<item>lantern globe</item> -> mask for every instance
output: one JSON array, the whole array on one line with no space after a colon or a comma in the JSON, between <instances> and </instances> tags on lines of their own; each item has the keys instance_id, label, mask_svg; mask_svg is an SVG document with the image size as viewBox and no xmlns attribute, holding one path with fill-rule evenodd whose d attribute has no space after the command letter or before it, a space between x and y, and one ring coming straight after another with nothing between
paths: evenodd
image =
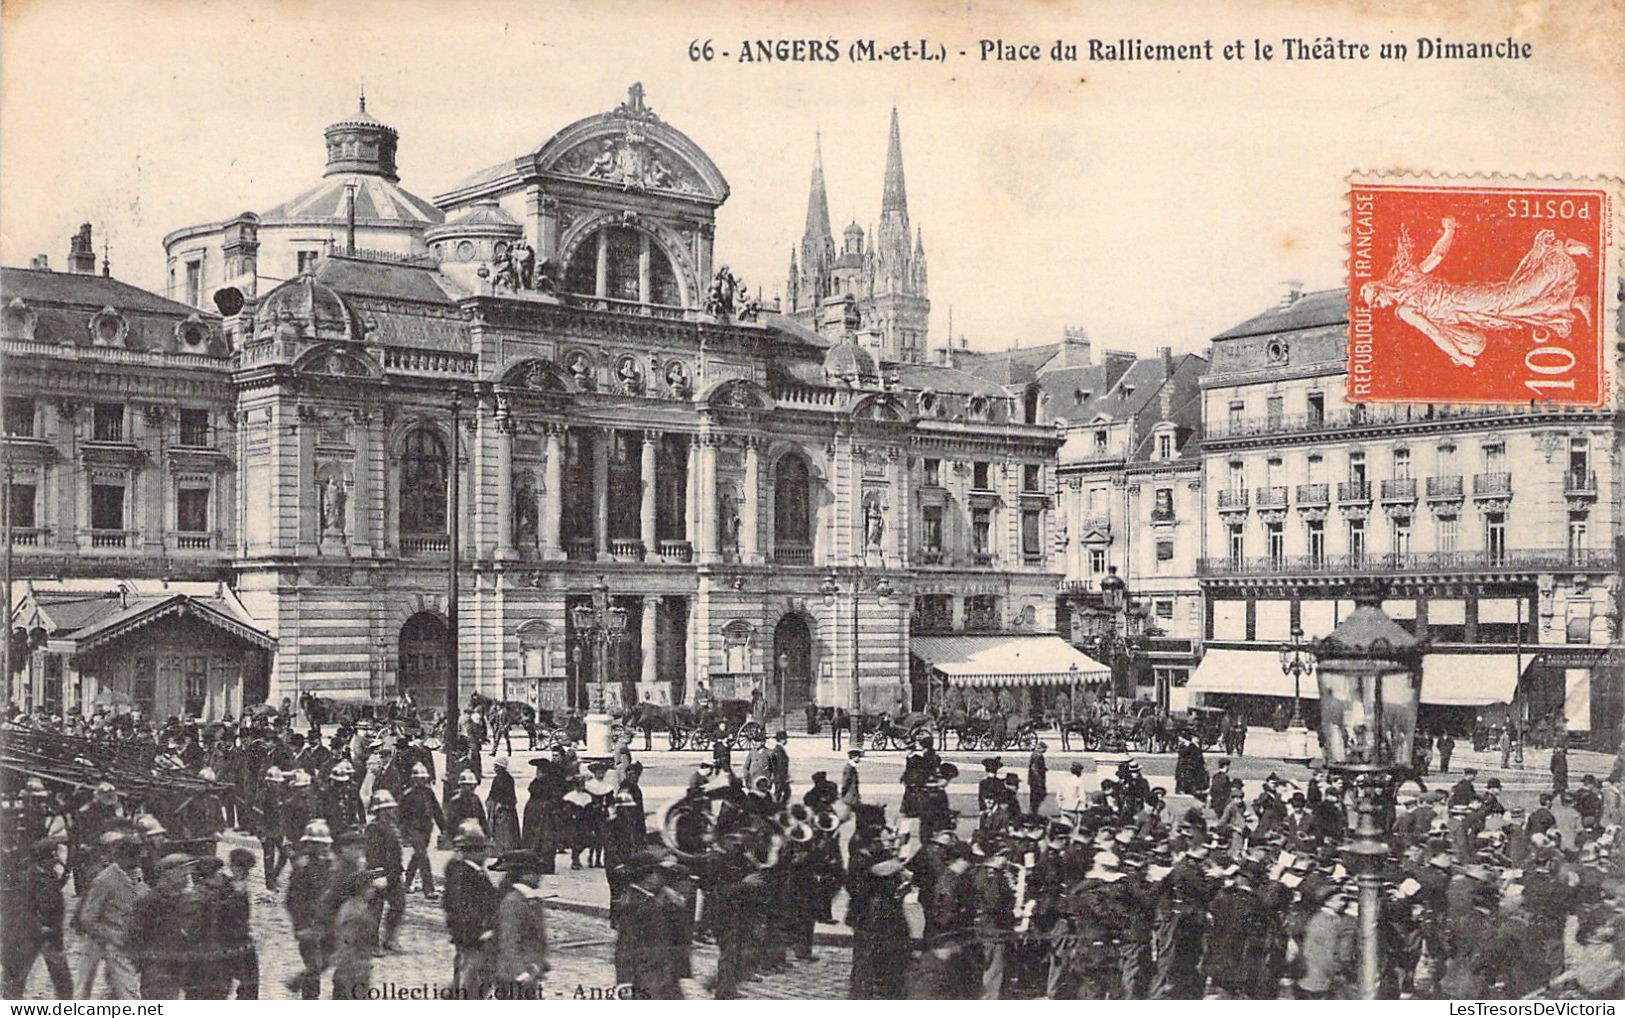
<instances>
[{"instance_id":1,"label":"lantern globe","mask_svg":"<svg viewBox=\"0 0 1625 1018\"><path fill-rule=\"evenodd\" d=\"M1422 684L1422 661L1427 646L1381 611L1381 588L1367 588L1356 593L1356 609L1333 632L1313 646L1320 699L1320 741L1329 768L1359 772L1383 771L1410 765Z\"/></svg>"},{"instance_id":2,"label":"lantern globe","mask_svg":"<svg viewBox=\"0 0 1625 1018\"><path fill-rule=\"evenodd\" d=\"M1103 605L1109 610L1115 612L1124 608L1127 600L1127 583L1117 575L1117 566L1108 566L1108 575L1100 581L1100 587Z\"/></svg>"}]
</instances>

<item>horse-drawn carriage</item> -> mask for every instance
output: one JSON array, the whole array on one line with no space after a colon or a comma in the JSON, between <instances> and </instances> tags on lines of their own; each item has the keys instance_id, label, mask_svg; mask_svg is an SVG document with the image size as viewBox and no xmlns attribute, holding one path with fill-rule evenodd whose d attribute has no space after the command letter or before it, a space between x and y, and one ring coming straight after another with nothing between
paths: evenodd
<instances>
[{"instance_id":1,"label":"horse-drawn carriage","mask_svg":"<svg viewBox=\"0 0 1625 1018\"><path fill-rule=\"evenodd\" d=\"M960 708L944 710L936 715L934 726L941 734L945 749L947 736L951 731L955 738L954 750L1000 752L1017 749L1028 750L1035 748L1039 740L1039 733L1048 722L1037 718L1014 718L1007 713L984 705L968 710Z\"/></svg>"},{"instance_id":2,"label":"horse-drawn carriage","mask_svg":"<svg viewBox=\"0 0 1625 1018\"><path fill-rule=\"evenodd\" d=\"M1054 719L1060 735L1062 750L1069 752L1076 748L1086 751L1123 752L1164 752L1172 741L1169 726L1151 702L1123 701L1094 704L1073 716Z\"/></svg>"},{"instance_id":3,"label":"horse-drawn carriage","mask_svg":"<svg viewBox=\"0 0 1625 1018\"><path fill-rule=\"evenodd\" d=\"M719 741L736 750L746 749L754 738L766 736L764 727L752 718L750 700L710 700L703 707L692 704L663 705L645 701L628 708L618 719L618 724L626 730L643 733L645 751L653 750L653 732L666 731L670 750L710 751Z\"/></svg>"}]
</instances>

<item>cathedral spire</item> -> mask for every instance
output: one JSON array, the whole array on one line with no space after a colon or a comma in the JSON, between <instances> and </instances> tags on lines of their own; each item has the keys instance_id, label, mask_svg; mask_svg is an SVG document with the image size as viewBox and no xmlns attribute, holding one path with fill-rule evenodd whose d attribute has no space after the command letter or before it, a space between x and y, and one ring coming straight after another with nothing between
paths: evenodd
<instances>
[{"instance_id":1,"label":"cathedral spire","mask_svg":"<svg viewBox=\"0 0 1625 1018\"><path fill-rule=\"evenodd\" d=\"M893 212L901 212L906 218L907 212L906 190L901 151L899 121L897 109L892 107L884 183L882 213Z\"/></svg>"},{"instance_id":2,"label":"cathedral spire","mask_svg":"<svg viewBox=\"0 0 1625 1018\"><path fill-rule=\"evenodd\" d=\"M805 233L807 238L832 238L821 150L821 131L815 137L815 160L812 172L807 212Z\"/></svg>"}]
</instances>

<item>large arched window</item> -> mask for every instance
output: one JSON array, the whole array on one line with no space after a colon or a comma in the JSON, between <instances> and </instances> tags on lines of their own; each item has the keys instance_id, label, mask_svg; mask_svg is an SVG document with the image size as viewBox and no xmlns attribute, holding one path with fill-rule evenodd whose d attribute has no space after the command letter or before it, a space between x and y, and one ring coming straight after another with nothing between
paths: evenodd
<instances>
[{"instance_id":1,"label":"large arched window","mask_svg":"<svg viewBox=\"0 0 1625 1018\"><path fill-rule=\"evenodd\" d=\"M566 268L563 288L570 292L636 302L676 306L683 303L676 273L666 253L647 233L630 227L608 226L588 237L577 247ZM599 278L600 258L603 266L602 290ZM648 269L646 282L643 268L646 258Z\"/></svg>"},{"instance_id":2,"label":"large arched window","mask_svg":"<svg viewBox=\"0 0 1625 1018\"><path fill-rule=\"evenodd\" d=\"M399 524L402 534L437 534L446 531L447 469L447 449L440 435L430 428L419 428L408 434L401 457L399 485Z\"/></svg>"},{"instance_id":3,"label":"large arched window","mask_svg":"<svg viewBox=\"0 0 1625 1018\"><path fill-rule=\"evenodd\" d=\"M782 458L774 469L774 543L775 559L781 563L811 562L812 533L811 475L806 461L801 455L791 454Z\"/></svg>"}]
</instances>

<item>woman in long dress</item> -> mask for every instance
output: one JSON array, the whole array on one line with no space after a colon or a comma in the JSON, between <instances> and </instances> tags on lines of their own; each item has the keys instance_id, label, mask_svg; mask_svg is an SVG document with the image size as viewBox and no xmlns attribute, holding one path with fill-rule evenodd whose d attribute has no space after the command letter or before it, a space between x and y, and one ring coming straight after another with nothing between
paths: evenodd
<instances>
[{"instance_id":1,"label":"woman in long dress","mask_svg":"<svg viewBox=\"0 0 1625 1018\"><path fill-rule=\"evenodd\" d=\"M495 760L491 787L487 797L487 808L489 812L494 846L497 852L508 852L520 847L520 828L515 785L509 770L509 758L499 757Z\"/></svg>"},{"instance_id":2,"label":"woman in long dress","mask_svg":"<svg viewBox=\"0 0 1625 1018\"><path fill-rule=\"evenodd\" d=\"M1425 335L1456 364L1472 368L1487 346L1488 333L1523 328L1544 329L1565 340L1570 334L1576 312L1589 323L1592 312L1588 298L1576 296L1579 269L1573 258L1591 256L1591 248L1577 241L1559 239L1551 228L1537 232L1530 249L1509 278L1500 282L1447 283L1432 275L1454 244L1459 224L1452 218L1444 218L1440 238L1421 265L1414 264L1409 232L1401 226L1394 259L1384 281L1363 284L1360 299L1375 307L1395 306L1397 317Z\"/></svg>"}]
</instances>

